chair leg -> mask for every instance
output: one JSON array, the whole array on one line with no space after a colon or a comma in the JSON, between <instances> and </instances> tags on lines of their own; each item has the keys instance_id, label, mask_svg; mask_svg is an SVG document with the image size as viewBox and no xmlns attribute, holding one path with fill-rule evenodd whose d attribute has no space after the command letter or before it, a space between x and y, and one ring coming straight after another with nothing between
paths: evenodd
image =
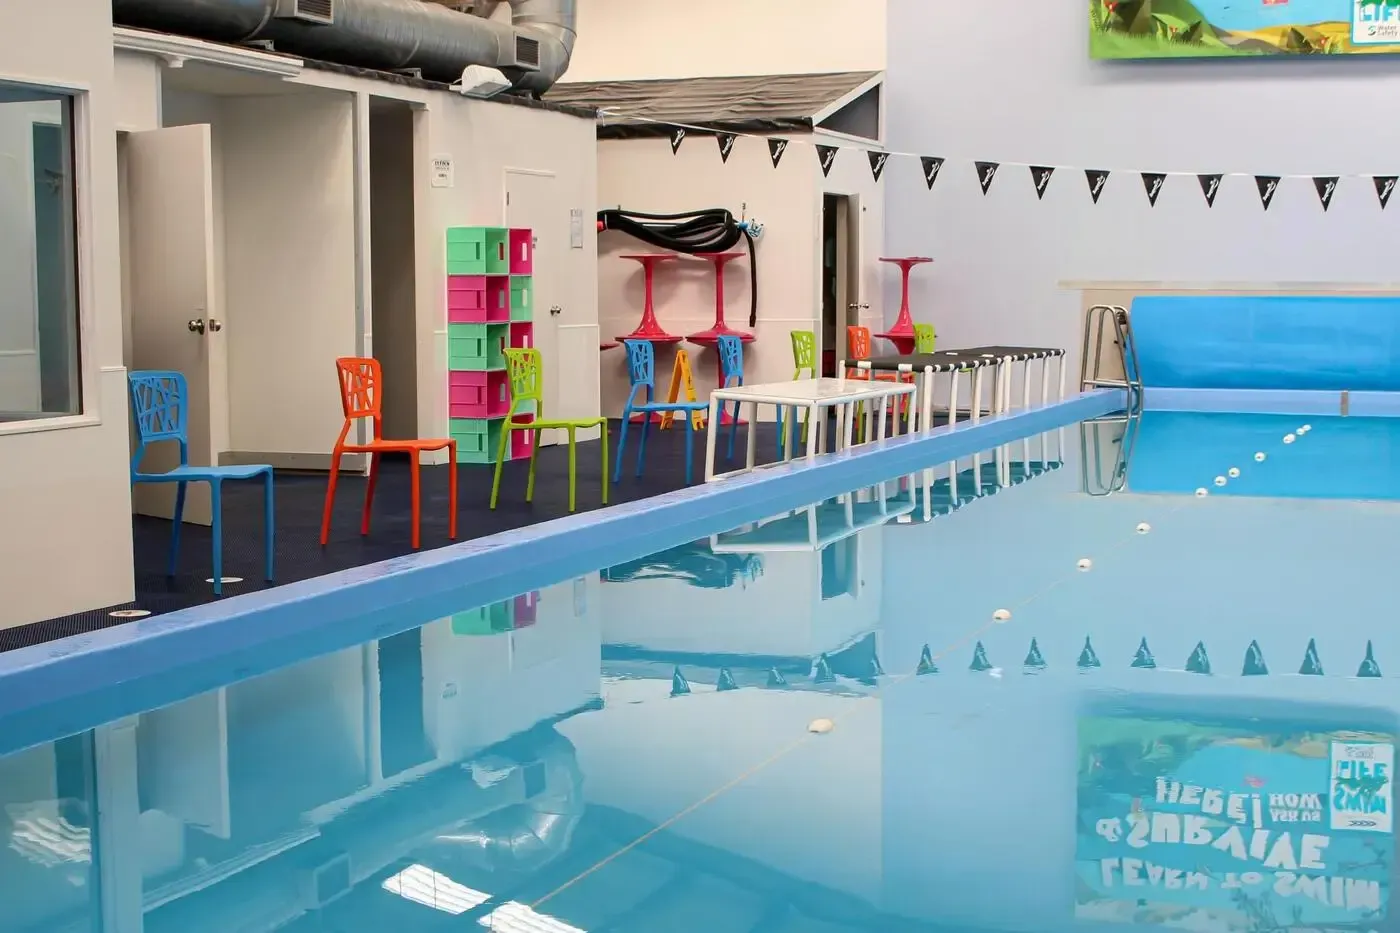
<instances>
[{"instance_id":1,"label":"chair leg","mask_svg":"<svg viewBox=\"0 0 1400 933\"><path fill-rule=\"evenodd\" d=\"M535 429L532 434L531 449L527 478L526 503L532 502L536 473L536 458L540 444L541 434L540 429Z\"/></svg>"},{"instance_id":2,"label":"chair leg","mask_svg":"<svg viewBox=\"0 0 1400 933\"><path fill-rule=\"evenodd\" d=\"M569 510L572 514L576 509L576 429L571 425L567 430L568 434L568 454Z\"/></svg>"},{"instance_id":3,"label":"chair leg","mask_svg":"<svg viewBox=\"0 0 1400 933\"><path fill-rule=\"evenodd\" d=\"M176 571L183 519L183 514L186 497L187 483L181 481L177 486L176 500L174 513L171 543L167 566L167 577L174 577Z\"/></svg>"},{"instance_id":4,"label":"chair leg","mask_svg":"<svg viewBox=\"0 0 1400 933\"><path fill-rule=\"evenodd\" d=\"M495 463L489 508L494 510L497 506L507 443L508 438L511 432L503 427L501 441ZM506 424L509 424L509 417Z\"/></svg>"},{"instance_id":5,"label":"chair leg","mask_svg":"<svg viewBox=\"0 0 1400 933\"><path fill-rule=\"evenodd\" d=\"M370 466L362 517L361 534L366 535L370 532L371 523L372 503L376 489L380 465L380 454L374 452L371 456Z\"/></svg>"},{"instance_id":6,"label":"chair leg","mask_svg":"<svg viewBox=\"0 0 1400 933\"><path fill-rule=\"evenodd\" d=\"M333 507L337 485L341 454L338 448L333 451L328 480L327 492L323 512L323 519L321 531L321 546L326 546L328 542Z\"/></svg>"},{"instance_id":7,"label":"chair leg","mask_svg":"<svg viewBox=\"0 0 1400 933\"><path fill-rule=\"evenodd\" d=\"M212 523L212 541L213 585L215 595L222 595L222 522L221 483L214 479L210 484Z\"/></svg>"},{"instance_id":8,"label":"chair leg","mask_svg":"<svg viewBox=\"0 0 1400 933\"><path fill-rule=\"evenodd\" d=\"M687 416L686 420L687 428L685 439L685 481L687 486L691 485L693 481L693 453L694 423L692 419Z\"/></svg>"},{"instance_id":9,"label":"chair leg","mask_svg":"<svg viewBox=\"0 0 1400 933\"><path fill-rule=\"evenodd\" d=\"M456 444L455 440L450 442L448 446L449 462L448 478L449 482L449 540L456 540L457 536L458 512L458 486Z\"/></svg>"},{"instance_id":10,"label":"chair leg","mask_svg":"<svg viewBox=\"0 0 1400 933\"><path fill-rule=\"evenodd\" d=\"M274 577L275 532L274 487L274 472L269 469L265 475L265 491L264 515L265 523L265 577L268 582L272 582Z\"/></svg>"},{"instance_id":11,"label":"chair leg","mask_svg":"<svg viewBox=\"0 0 1400 933\"><path fill-rule=\"evenodd\" d=\"M652 416L651 412L644 412L640 435L635 476L639 479L643 474L645 448L648 436Z\"/></svg>"},{"instance_id":12,"label":"chair leg","mask_svg":"<svg viewBox=\"0 0 1400 933\"><path fill-rule=\"evenodd\" d=\"M600 440L602 463L602 473L601 480L602 494L601 503L606 506L609 500L609 432L608 421L604 419L600 428Z\"/></svg>"},{"instance_id":13,"label":"chair leg","mask_svg":"<svg viewBox=\"0 0 1400 933\"><path fill-rule=\"evenodd\" d=\"M621 471L631 414L631 407L626 407L623 412L620 430L620 436L616 454L616 462L612 477L613 484L620 482Z\"/></svg>"},{"instance_id":14,"label":"chair leg","mask_svg":"<svg viewBox=\"0 0 1400 933\"><path fill-rule=\"evenodd\" d=\"M420 535L421 513L421 465L419 455L415 451L411 458L411 506L412 512L411 535L411 545L414 550L419 549L421 540Z\"/></svg>"}]
</instances>

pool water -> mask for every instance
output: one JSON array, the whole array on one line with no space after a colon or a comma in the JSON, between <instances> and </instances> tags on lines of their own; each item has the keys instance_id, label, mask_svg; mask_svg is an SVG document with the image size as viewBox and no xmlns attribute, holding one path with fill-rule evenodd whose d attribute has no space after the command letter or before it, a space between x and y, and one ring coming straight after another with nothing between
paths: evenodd
<instances>
[{"instance_id":1,"label":"pool water","mask_svg":"<svg viewBox=\"0 0 1400 933\"><path fill-rule=\"evenodd\" d=\"M1390 420L1148 413L1138 425L1112 419L1042 435L935 471L932 500L900 479L794 515L776 517L486 607L472 607L371 644L320 657L106 727L0 758L0 932L431 931L441 930L828 933L962 929L1032 931L1163 926L1196 930L1390 929L1394 847L1391 782L1397 719L1400 486L1390 453L1397 428Z\"/></svg>"}]
</instances>

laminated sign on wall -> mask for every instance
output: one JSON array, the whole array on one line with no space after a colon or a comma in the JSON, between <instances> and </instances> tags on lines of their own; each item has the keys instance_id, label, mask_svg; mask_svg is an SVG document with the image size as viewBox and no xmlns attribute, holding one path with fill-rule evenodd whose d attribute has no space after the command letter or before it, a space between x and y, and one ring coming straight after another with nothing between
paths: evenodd
<instances>
[{"instance_id":1,"label":"laminated sign on wall","mask_svg":"<svg viewBox=\"0 0 1400 933\"><path fill-rule=\"evenodd\" d=\"M1091 56L1101 59L1184 58L1278 55L1346 55L1400 52L1400 3L1395 0L1090 0Z\"/></svg>"},{"instance_id":2,"label":"laminated sign on wall","mask_svg":"<svg viewBox=\"0 0 1400 933\"><path fill-rule=\"evenodd\" d=\"M1075 916L1079 919L1239 933L1267 930L1377 929L1386 916L1394 852L1392 775L1395 737L1387 733L1279 725L1255 720L1231 724L1111 716L1082 718L1079 725Z\"/></svg>"}]
</instances>

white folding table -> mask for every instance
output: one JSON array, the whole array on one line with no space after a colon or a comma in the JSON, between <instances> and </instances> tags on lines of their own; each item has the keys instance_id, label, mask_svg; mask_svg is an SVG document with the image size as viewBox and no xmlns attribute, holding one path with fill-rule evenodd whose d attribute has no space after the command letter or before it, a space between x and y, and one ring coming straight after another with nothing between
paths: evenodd
<instances>
[{"instance_id":1,"label":"white folding table","mask_svg":"<svg viewBox=\"0 0 1400 933\"><path fill-rule=\"evenodd\" d=\"M903 398L912 402L915 384L822 377L822 378L716 389L711 393L706 448L706 482L751 470L756 466L756 429L759 405L770 405L788 412L783 421L786 430L794 430L799 422L798 411L808 412L806 455L809 459L826 450L826 409L835 408L837 422L837 434L834 445L837 450L852 446L856 403L865 403L866 421L865 437L885 438L891 399ZM741 410L747 406L749 426L744 468L721 473L714 471L720 411L726 403L738 403ZM794 443L783 443L783 461L792 459Z\"/></svg>"}]
</instances>

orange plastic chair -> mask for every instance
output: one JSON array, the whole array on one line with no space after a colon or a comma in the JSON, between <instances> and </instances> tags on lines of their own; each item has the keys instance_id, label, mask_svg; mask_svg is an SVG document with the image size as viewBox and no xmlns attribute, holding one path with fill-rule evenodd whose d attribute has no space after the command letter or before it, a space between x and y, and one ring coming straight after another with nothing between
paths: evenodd
<instances>
[{"instance_id":1,"label":"orange plastic chair","mask_svg":"<svg viewBox=\"0 0 1400 933\"><path fill-rule=\"evenodd\" d=\"M871 345L872 337L868 327L856 325L847 326L847 350L848 358L854 360L868 359L872 356ZM899 380L898 374L890 372L875 372L848 367L847 378L858 380L869 380L872 376L878 381L894 382Z\"/></svg>"},{"instance_id":2,"label":"orange plastic chair","mask_svg":"<svg viewBox=\"0 0 1400 933\"><path fill-rule=\"evenodd\" d=\"M321 545L327 545L341 455L347 453L370 453L371 462L361 525L361 535L369 534L372 503L377 482L381 455L385 453L408 453L410 457L412 510L411 543L414 550L420 547L420 456L422 452L446 449L449 455L449 539L457 539L457 492L456 441L451 439L382 440L382 371L379 362L372 358L338 358L336 364L345 422L334 446L321 531ZM365 444L346 443L346 439L354 422L363 418L371 418L371 439Z\"/></svg>"}]
</instances>

